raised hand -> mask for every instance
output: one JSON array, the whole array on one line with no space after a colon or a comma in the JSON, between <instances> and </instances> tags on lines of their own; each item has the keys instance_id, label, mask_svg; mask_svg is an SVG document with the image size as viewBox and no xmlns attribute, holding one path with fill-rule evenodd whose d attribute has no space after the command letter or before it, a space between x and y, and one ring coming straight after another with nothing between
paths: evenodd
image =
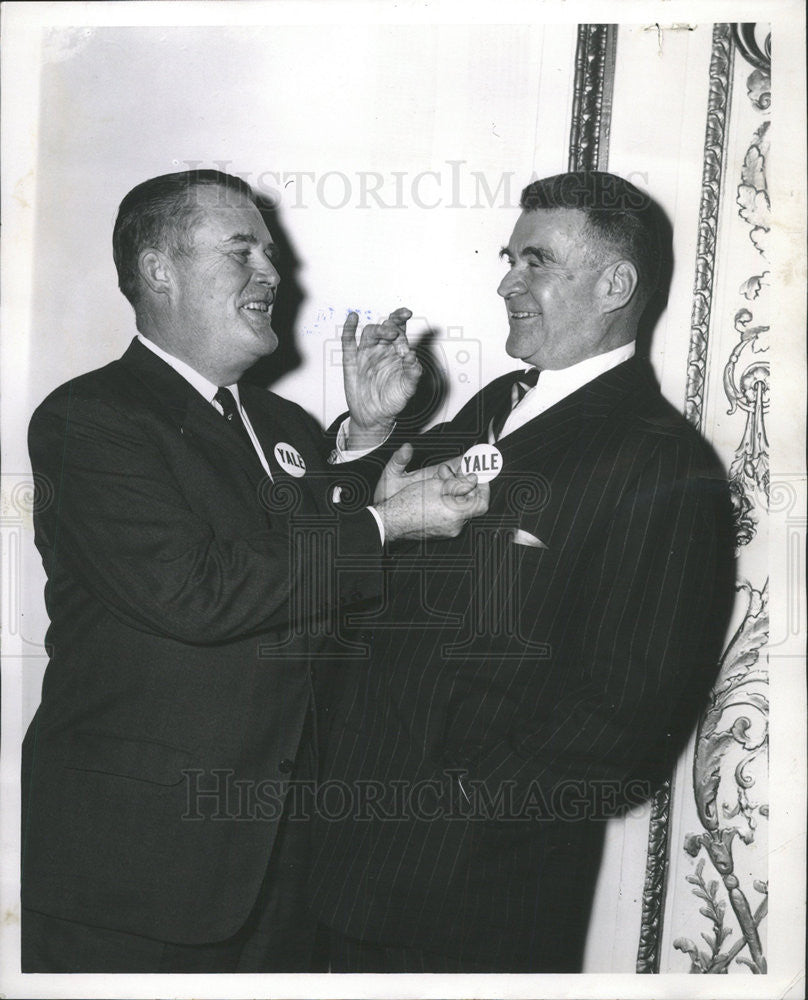
<instances>
[{"instance_id":1,"label":"raised hand","mask_svg":"<svg viewBox=\"0 0 808 1000\"><path fill-rule=\"evenodd\" d=\"M487 513L489 501L489 485L477 483L477 476L458 474L459 463L445 463L408 473L404 471L412 453L411 446L407 444L398 449L385 468L374 498L374 507L385 525L385 536L388 541L442 537L456 537L471 518Z\"/></svg>"},{"instance_id":2,"label":"raised hand","mask_svg":"<svg viewBox=\"0 0 808 1000\"><path fill-rule=\"evenodd\" d=\"M350 413L348 432L348 449L357 449L374 447L386 438L396 418L413 394L421 374L421 366L406 337L406 322L413 315L409 309L401 308L391 313L383 323L365 325L357 346L358 314L351 312L347 318L342 333L343 373L346 399Z\"/></svg>"}]
</instances>

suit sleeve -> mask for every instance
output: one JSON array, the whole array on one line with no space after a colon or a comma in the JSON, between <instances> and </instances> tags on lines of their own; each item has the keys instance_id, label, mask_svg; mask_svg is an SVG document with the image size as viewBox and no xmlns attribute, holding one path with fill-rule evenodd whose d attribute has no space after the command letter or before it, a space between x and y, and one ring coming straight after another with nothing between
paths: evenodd
<instances>
[{"instance_id":1,"label":"suit sleeve","mask_svg":"<svg viewBox=\"0 0 808 1000\"><path fill-rule=\"evenodd\" d=\"M156 441L132 416L101 400L64 393L48 399L33 416L28 436L33 470L52 486L54 500L37 518L37 539L50 581L64 573L81 584L116 617L135 628L194 644L222 642L284 624L289 619L290 593L317 582L307 578L312 569L295 549L286 530L270 528L223 537L195 510ZM345 530L359 554L379 552L378 540L365 524ZM368 513L348 519L372 522Z\"/></svg>"},{"instance_id":2,"label":"suit sleeve","mask_svg":"<svg viewBox=\"0 0 808 1000\"><path fill-rule=\"evenodd\" d=\"M481 777L490 787L509 780L519 787L535 781L548 795L558 783L570 780L624 782L658 757L665 767L678 746L660 746L660 734L670 739L684 710L688 727L696 720L684 706L690 694L695 705L703 699L716 671L718 648L707 640L726 622L719 608L731 589L721 582L731 580L722 517L724 484L699 469L690 446L677 443L657 449L586 553L587 566L570 620L576 626L562 653L553 649L554 667L566 677L562 696L532 724L510 734L470 768L472 776Z\"/></svg>"}]
</instances>

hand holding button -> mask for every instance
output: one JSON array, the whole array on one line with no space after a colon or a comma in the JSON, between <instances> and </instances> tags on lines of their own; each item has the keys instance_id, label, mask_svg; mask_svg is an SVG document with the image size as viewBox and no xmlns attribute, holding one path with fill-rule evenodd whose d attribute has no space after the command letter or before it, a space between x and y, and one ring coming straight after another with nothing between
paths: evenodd
<instances>
[{"instance_id":1,"label":"hand holding button","mask_svg":"<svg viewBox=\"0 0 808 1000\"><path fill-rule=\"evenodd\" d=\"M465 475L459 472L459 459L436 466L431 466L416 473L406 473L404 469L411 454L410 446L402 446L385 469L395 463L390 471L390 478L400 487L384 499L375 503L375 508L384 523L386 540L456 537L471 518L487 512L490 496L488 483L480 483L476 475Z\"/></svg>"}]
</instances>

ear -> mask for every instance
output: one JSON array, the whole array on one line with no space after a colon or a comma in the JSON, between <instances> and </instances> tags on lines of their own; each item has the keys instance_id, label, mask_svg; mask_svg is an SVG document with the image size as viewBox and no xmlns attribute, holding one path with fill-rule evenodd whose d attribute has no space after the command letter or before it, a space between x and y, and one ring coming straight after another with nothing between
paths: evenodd
<instances>
[{"instance_id":1,"label":"ear","mask_svg":"<svg viewBox=\"0 0 808 1000\"><path fill-rule=\"evenodd\" d=\"M168 294L173 286L173 278L169 260L164 252L153 249L146 249L141 252L138 259L138 268L142 280L151 291L156 294Z\"/></svg>"},{"instance_id":2,"label":"ear","mask_svg":"<svg viewBox=\"0 0 808 1000\"><path fill-rule=\"evenodd\" d=\"M627 306L637 292L639 281L638 273L634 264L627 260L620 260L607 267L603 272L601 277L602 287L602 301L605 312L612 312Z\"/></svg>"}]
</instances>

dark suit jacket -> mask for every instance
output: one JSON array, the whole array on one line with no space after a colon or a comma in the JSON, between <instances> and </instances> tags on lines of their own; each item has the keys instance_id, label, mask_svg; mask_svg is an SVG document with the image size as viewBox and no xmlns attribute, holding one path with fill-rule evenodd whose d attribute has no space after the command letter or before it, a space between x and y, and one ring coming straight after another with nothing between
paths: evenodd
<instances>
[{"instance_id":1,"label":"dark suit jacket","mask_svg":"<svg viewBox=\"0 0 808 1000\"><path fill-rule=\"evenodd\" d=\"M314 872L311 881L315 907L326 922L349 936L463 956L504 971L575 971L580 965L605 818L643 799L678 751L714 675L732 589L732 558L724 478L700 436L663 400L642 362L632 359L591 382L499 442L504 470L492 483L489 514L472 522L459 538L401 551L385 573L385 603L363 629L368 651L335 709L325 768ZM491 383L450 422L420 439L416 462L447 458L484 439L489 416L508 403L511 377ZM534 536L544 547L513 540L515 528ZM354 808L344 807L340 782Z\"/></svg>"},{"instance_id":2,"label":"dark suit jacket","mask_svg":"<svg viewBox=\"0 0 808 1000\"><path fill-rule=\"evenodd\" d=\"M368 511L336 516L329 500L335 479L323 456L325 438L303 409L259 388L242 386L242 401L273 468L275 486L264 475L253 451L185 380L135 340L121 359L61 386L42 403L31 420L29 442L33 468L50 498L35 513L36 541L47 572L46 602L51 623L46 640L50 655L39 708L27 734L23 754L23 904L51 915L177 942L194 943L226 939L242 925L256 897L266 866L311 697L310 667L336 629L336 607L375 583L362 569L339 574L338 558L364 558L368 567L380 553L379 533ZM296 447L308 467L301 479L284 474L272 457L275 443Z\"/></svg>"}]
</instances>

